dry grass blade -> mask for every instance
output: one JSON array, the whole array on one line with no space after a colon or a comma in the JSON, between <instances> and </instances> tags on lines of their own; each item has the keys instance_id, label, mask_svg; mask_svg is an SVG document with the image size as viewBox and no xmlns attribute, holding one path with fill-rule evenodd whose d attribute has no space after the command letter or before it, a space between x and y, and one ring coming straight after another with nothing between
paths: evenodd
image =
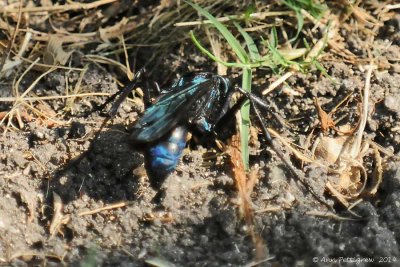
<instances>
[{"instance_id":1,"label":"dry grass blade","mask_svg":"<svg viewBox=\"0 0 400 267\"><path fill-rule=\"evenodd\" d=\"M128 203L130 202L119 202L121 203L117 203L105 206L106 207L99 208L94 210L86 211L78 213L78 216L92 215L98 213L102 212L103 211L120 208L124 207L130 204Z\"/></svg>"},{"instance_id":2,"label":"dry grass blade","mask_svg":"<svg viewBox=\"0 0 400 267\"><path fill-rule=\"evenodd\" d=\"M53 100L61 99L76 98L99 96L110 96L110 93L104 93L100 92L98 93L89 93L71 94L67 95L49 96L44 96L24 97L24 100L30 102L34 101ZM0 97L0 102L14 102L18 100L18 97Z\"/></svg>"},{"instance_id":3,"label":"dry grass blade","mask_svg":"<svg viewBox=\"0 0 400 267\"><path fill-rule=\"evenodd\" d=\"M268 94L277 88L289 78L293 75L293 72L288 72L282 76L277 80L269 85L267 89L265 89L262 93L262 95L266 95Z\"/></svg>"},{"instance_id":4,"label":"dry grass blade","mask_svg":"<svg viewBox=\"0 0 400 267\"><path fill-rule=\"evenodd\" d=\"M22 7L23 1L21 0L19 0L18 16L17 23L16 27L15 27L13 35L11 39L11 41L9 41L6 51L3 56L0 62L0 72L2 72L4 65L7 59L8 59L17 35L19 27L21 21L22 13ZM0 12L1 14L1 10Z\"/></svg>"},{"instance_id":5,"label":"dry grass blade","mask_svg":"<svg viewBox=\"0 0 400 267\"><path fill-rule=\"evenodd\" d=\"M384 7L388 10L396 9L400 9L400 4L389 4Z\"/></svg>"},{"instance_id":6,"label":"dry grass blade","mask_svg":"<svg viewBox=\"0 0 400 267\"><path fill-rule=\"evenodd\" d=\"M356 221L359 219L344 217L340 216L335 213L329 211L323 212L316 210L312 211L310 211L306 212L307 215L314 216L318 217L327 218L339 221Z\"/></svg>"},{"instance_id":7,"label":"dry grass blade","mask_svg":"<svg viewBox=\"0 0 400 267\"><path fill-rule=\"evenodd\" d=\"M0 67L2 74L6 77L10 76L16 68L18 66L24 61L24 57L23 56L28 49L28 47L32 37L32 33L28 32L27 32L24 37L23 41L17 54L15 51L9 50L11 53L15 55L15 56L12 60L8 59L6 59L5 63L2 68ZM32 62L33 61L29 62L32 63Z\"/></svg>"},{"instance_id":8,"label":"dry grass blade","mask_svg":"<svg viewBox=\"0 0 400 267\"><path fill-rule=\"evenodd\" d=\"M252 13L248 15L249 18L263 20L268 17L275 17L288 15L293 16L296 14L292 11L269 11L267 12L262 12ZM213 23L209 20L204 20L200 21L180 22L174 24L175 27L192 26L194 26L204 24L209 24ZM216 19L220 22L225 22L235 20L245 19L247 15L242 15L238 16L236 15L231 15L233 16L221 17L220 17Z\"/></svg>"},{"instance_id":9,"label":"dry grass blade","mask_svg":"<svg viewBox=\"0 0 400 267\"><path fill-rule=\"evenodd\" d=\"M244 219L248 228L248 232L253 242L255 249L255 255L256 261L264 260L266 257L266 249L263 240L259 234L256 228L250 195L248 190L253 188L249 188L240 150L240 136L235 134L232 138L227 152L230 156L230 160L232 167L232 171L235 181L236 186L238 191L240 202L239 206L241 215Z\"/></svg>"},{"instance_id":10,"label":"dry grass blade","mask_svg":"<svg viewBox=\"0 0 400 267\"><path fill-rule=\"evenodd\" d=\"M86 61L93 62L97 63L110 65L118 67L123 73L128 74L128 71L127 66L124 65L117 61L103 56L95 55L86 55L82 58Z\"/></svg>"},{"instance_id":11,"label":"dry grass blade","mask_svg":"<svg viewBox=\"0 0 400 267\"><path fill-rule=\"evenodd\" d=\"M32 7L28 7L20 9L9 8L8 6L1 8L0 9L0 13L11 13L24 12L22 13L29 12L49 12L54 11L63 12L73 10L84 10L93 9L116 1L118 0L101 0L90 3L77 3L62 5L42 6Z\"/></svg>"},{"instance_id":12,"label":"dry grass blade","mask_svg":"<svg viewBox=\"0 0 400 267\"><path fill-rule=\"evenodd\" d=\"M88 65L86 65L83 70L80 74L80 75L76 84L75 85L74 92L73 90L73 95L77 95L80 89L81 89L81 85L86 72L87 72L88 68ZM74 107L75 98L71 97L73 98L68 98L67 101L66 105L65 110L67 110L73 114L74 114Z\"/></svg>"},{"instance_id":13,"label":"dry grass blade","mask_svg":"<svg viewBox=\"0 0 400 267\"><path fill-rule=\"evenodd\" d=\"M39 59L38 59L30 65L21 76L18 80L14 82L13 86L13 90L15 94L16 99L10 111L4 116L0 122L0 126L4 123L7 118L8 122L4 133L5 135L10 126L14 126L16 128L13 124L14 115L16 115L16 118L19 124L19 128L23 128L23 123L20 114L20 109L22 105L34 111L36 110L31 105L26 103L25 97L30 93L39 81L45 76L55 70L55 68L51 68L42 74L34 80L26 90L19 96L19 85L25 76L33 67Z\"/></svg>"},{"instance_id":14,"label":"dry grass blade","mask_svg":"<svg viewBox=\"0 0 400 267\"><path fill-rule=\"evenodd\" d=\"M104 41L105 42L111 42L109 41L115 38L119 38L125 34L126 33L132 32L137 26L135 22L131 22L128 18L123 18L118 22L114 24L114 25L99 29L100 37L100 39Z\"/></svg>"},{"instance_id":15,"label":"dry grass blade","mask_svg":"<svg viewBox=\"0 0 400 267\"><path fill-rule=\"evenodd\" d=\"M358 6L352 5L350 5L353 15L355 16L358 21L367 25L370 26L378 25L379 21L362 8Z\"/></svg>"}]
</instances>

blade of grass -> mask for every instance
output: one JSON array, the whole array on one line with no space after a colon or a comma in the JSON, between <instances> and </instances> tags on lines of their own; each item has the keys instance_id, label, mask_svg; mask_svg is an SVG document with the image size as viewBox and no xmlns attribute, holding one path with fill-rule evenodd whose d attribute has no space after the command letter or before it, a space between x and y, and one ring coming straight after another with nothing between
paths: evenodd
<instances>
[{"instance_id":1,"label":"blade of grass","mask_svg":"<svg viewBox=\"0 0 400 267\"><path fill-rule=\"evenodd\" d=\"M203 53L209 57L214 61L228 67L241 67L241 65L237 63L233 62L226 62L217 57L209 51L203 46L201 44L195 36L192 30L190 33L189 33L192 40L198 49Z\"/></svg>"},{"instance_id":2,"label":"blade of grass","mask_svg":"<svg viewBox=\"0 0 400 267\"><path fill-rule=\"evenodd\" d=\"M296 1L290 0L286 1L283 1L283 3L294 11L296 15L297 21L297 28L296 35L288 41L292 42L295 41L298 37L302 29L304 24L304 20L303 16L301 12L301 8L297 5L296 6Z\"/></svg>"},{"instance_id":3,"label":"blade of grass","mask_svg":"<svg viewBox=\"0 0 400 267\"><path fill-rule=\"evenodd\" d=\"M247 54L245 50L243 48L240 43L227 28L206 10L194 3L185 0L186 3L190 5L209 20L217 29L223 36L227 41L232 48L239 59L242 63L248 63L249 59Z\"/></svg>"},{"instance_id":4,"label":"blade of grass","mask_svg":"<svg viewBox=\"0 0 400 267\"><path fill-rule=\"evenodd\" d=\"M241 115L240 135L241 141L242 160L244 164L245 170L249 170L249 149L248 145L250 132L250 104L248 100L243 104L240 111ZM252 71L249 67L243 70L242 79L242 89L249 92L251 91L252 77Z\"/></svg>"},{"instance_id":5,"label":"blade of grass","mask_svg":"<svg viewBox=\"0 0 400 267\"><path fill-rule=\"evenodd\" d=\"M250 58L252 62L258 62L262 61L262 59L259 52L257 47L254 41L248 33L236 22L234 22L235 27L237 28L240 34L244 37L247 47L249 51Z\"/></svg>"}]
</instances>

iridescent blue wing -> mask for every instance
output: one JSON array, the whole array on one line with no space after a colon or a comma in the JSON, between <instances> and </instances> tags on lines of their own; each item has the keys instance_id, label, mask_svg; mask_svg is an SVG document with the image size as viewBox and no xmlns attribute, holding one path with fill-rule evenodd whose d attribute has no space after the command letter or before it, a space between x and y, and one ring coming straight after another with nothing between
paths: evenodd
<instances>
[{"instance_id":1,"label":"iridescent blue wing","mask_svg":"<svg viewBox=\"0 0 400 267\"><path fill-rule=\"evenodd\" d=\"M140 142L142 143L155 141L160 138L181 122L190 120L194 117L196 117L202 106L199 107L197 102L204 97L208 98L207 94L215 87L215 80L204 78L194 82L178 84L174 84L172 90L162 95L154 105L147 109L143 115L135 124L132 129L133 130L130 136L130 139L135 142Z\"/></svg>"}]
</instances>

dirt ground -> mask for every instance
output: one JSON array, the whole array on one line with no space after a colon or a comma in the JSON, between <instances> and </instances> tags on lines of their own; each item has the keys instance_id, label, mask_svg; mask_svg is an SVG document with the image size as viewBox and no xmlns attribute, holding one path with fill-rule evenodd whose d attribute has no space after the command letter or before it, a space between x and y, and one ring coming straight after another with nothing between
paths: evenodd
<instances>
[{"instance_id":1,"label":"dirt ground","mask_svg":"<svg viewBox=\"0 0 400 267\"><path fill-rule=\"evenodd\" d=\"M59 119L71 123L49 126L37 120L26 121L22 130L9 130L2 138L0 145L0 265L13 266L255 266L255 249L246 225L238 212L238 196L227 160L215 145L203 145L192 140L176 171L169 176L159 189L151 188L143 166L144 158L142 151L127 142L129 127L144 110L143 105L130 101L123 104L112 124L104 130L88 151L93 138L105 116L98 111L93 111L105 101L105 97L78 98L73 105L73 112L64 113L65 99L46 101ZM326 182L334 177L327 169L314 164L303 164L292 155L291 161L322 200L331 205L332 210L322 204L291 174L273 151L265 146L262 134L258 134L258 147L253 145L250 161L253 170L258 168L258 180L251 195L256 225L259 230L266 256L259 266L376 266L400 266L400 105L400 17L398 13L382 27L374 41L375 47L382 47L380 57L388 59L389 68L375 70L372 74L369 99L372 112L368 118L363 138L381 147L382 165L382 183L375 195L363 195L350 212L326 188ZM297 73L288 79L285 90L274 91L265 98L273 105L265 118L269 125L294 143L304 145L312 131L318 131L318 116L314 103L315 96L327 113L346 98L346 106L335 115L336 120L346 113L345 121L353 126L357 125L367 72L363 68L343 61L321 61L329 76L316 72L305 74ZM91 63L81 82L92 92L115 93L119 88L111 75L101 66ZM36 96L61 95L65 92L65 70L56 70L44 77L34 88ZM159 70L151 73L150 78L166 86L185 71L173 73L159 81L175 57L171 55L160 63ZM264 89L277 77L266 69L256 73L258 84L255 93ZM368 152L365 161L369 178L374 176L375 161L373 152ZM346 41L348 48L357 55L357 35L348 35ZM0 84L0 97L9 97L11 78ZM28 87L41 72L34 71L20 83L23 88ZM276 121L276 115L291 124L287 129ZM68 77L69 83L74 84L81 78L77 75ZM188 69L200 69L202 60L197 60L197 65ZM283 145L279 146L287 156L291 152ZM211 159L204 159L205 154L218 155ZM216 71L207 65L204 71ZM2 110L10 109L3 103Z\"/></svg>"}]
</instances>

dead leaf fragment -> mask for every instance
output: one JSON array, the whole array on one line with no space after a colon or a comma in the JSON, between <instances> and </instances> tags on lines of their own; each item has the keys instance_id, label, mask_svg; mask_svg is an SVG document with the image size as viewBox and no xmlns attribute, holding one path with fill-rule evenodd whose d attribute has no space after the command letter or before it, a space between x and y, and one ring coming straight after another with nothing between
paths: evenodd
<instances>
[{"instance_id":1,"label":"dead leaf fragment","mask_svg":"<svg viewBox=\"0 0 400 267\"><path fill-rule=\"evenodd\" d=\"M62 211L63 207L63 204L60 196L54 192L53 193L53 217L50 226L49 231L52 237L57 233L62 231L60 229L62 225L64 225L68 223L70 219L69 215L64 216Z\"/></svg>"},{"instance_id":2,"label":"dead leaf fragment","mask_svg":"<svg viewBox=\"0 0 400 267\"><path fill-rule=\"evenodd\" d=\"M323 132L326 132L330 129L328 128L333 128L335 127L335 123L329 114L324 111L319 103L318 98L315 97L314 100L315 105L317 109L319 119L321 123L321 127Z\"/></svg>"},{"instance_id":3,"label":"dead leaf fragment","mask_svg":"<svg viewBox=\"0 0 400 267\"><path fill-rule=\"evenodd\" d=\"M315 157L318 159L323 160L329 163L330 164L335 164L339 158L343 150L345 144L348 139L348 137L342 136L334 138L325 136L324 136L322 137L321 137L315 151Z\"/></svg>"},{"instance_id":4,"label":"dead leaf fragment","mask_svg":"<svg viewBox=\"0 0 400 267\"><path fill-rule=\"evenodd\" d=\"M43 62L48 65L55 65L59 64L65 66L69 59L72 53L72 51L68 52L65 52L62 47L63 42L60 38L53 36L51 36L45 51L43 55Z\"/></svg>"}]
</instances>

